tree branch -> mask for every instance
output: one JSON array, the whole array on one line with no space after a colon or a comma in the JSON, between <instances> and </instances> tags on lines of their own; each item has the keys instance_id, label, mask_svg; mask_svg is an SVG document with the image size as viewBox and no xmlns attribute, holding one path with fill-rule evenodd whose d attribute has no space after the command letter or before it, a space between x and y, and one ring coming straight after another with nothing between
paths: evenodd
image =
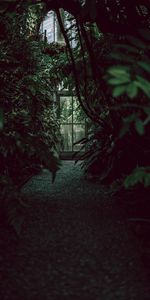
<instances>
[{"instance_id":1,"label":"tree branch","mask_svg":"<svg viewBox=\"0 0 150 300\"><path fill-rule=\"evenodd\" d=\"M15 9L16 5L22 2L31 4L44 3L46 8L46 11L55 10L62 8L67 11L71 14L76 18L80 16L83 23L89 22L91 23L96 22L97 26L98 26L100 31L104 33L110 33L122 35L123 34L132 34L137 33L138 29L142 27L149 27L149 18L144 16L143 12L140 8L143 5L148 11L148 16L150 12L150 0L133 0L131 1L127 0L121 1L120 7L118 7L118 0L111 1L108 3L104 0L93 1L92 5L96 5L96 16L91 18L88 5L89 1L86 1L84 6L82 6L80 0L10 0L2 0L1 3L7 3L11 8ZM125 8L126 19L121 11L121 10L124 6ZM120 15L120 20L115 16L117 10ZM139 7L140 14L137 9Z\"/></svg>"}]
</instances>

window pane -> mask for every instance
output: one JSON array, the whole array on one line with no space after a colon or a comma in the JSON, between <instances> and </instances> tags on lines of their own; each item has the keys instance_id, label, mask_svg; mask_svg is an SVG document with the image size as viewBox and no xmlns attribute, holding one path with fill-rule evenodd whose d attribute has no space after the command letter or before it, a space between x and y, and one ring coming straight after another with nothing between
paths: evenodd
<instances>
[{"instance_id":1,"label":"window pane","mask_svg":"<svg viewBox=\"0 0 150 300\"><path fill-rule=\"evenodd\" d=\"M46 29L46 35L48 44L49 43L51 43L55 41L56 30L57 30L55 14L53 11L49 11L45 17L43 21L40 26L40 34L42 34L42 39L44 39L44 33Z\"/></svg>"},{"instance_id":2,"label":"window pane","mask_svg":"<svg viewBox=\"0 0 150 300\"><path fill-rule=\"evenodd\" d=\"M85 125L81 124L83 125L73 125L73 143L74 143L80 140L85 137ZM77 151L80 150L81 146L80 142L79 144L74 145L73 147L73 151Z\"/></svg>"},{"instance_id":3,"label":"window pane","mask_svg":"<svg viewBox=\"0 0 150 300\"><path fill-rule=\"evenodd\" d=\"M61 147L61 151L72 151L72 125L70 124L71 125L67 124L63 124L65 125L61 125L60 128L61 133L62 137Z\"/></svg>"},{"instance_id":4,"label":"window pane","mask_svg":"<svg viewBox=\"0 0 150 300\"><path fill-rule=\"evenodd\" d=\"M80 106L79 102L76 97L73 97L73 123L84 123L85 121L85 116L83 111Z\"/></svg>"},{"instance_id":5,"label":"window pane","mask_svg":"<svg viewBox=\"0 0 150 300\"><path fill-rule=\"evenodd\" d=\"M68 96L61 96L60 99L60 122L63 123L72 123L72 97Z\"/></svg>"}]
</instances>

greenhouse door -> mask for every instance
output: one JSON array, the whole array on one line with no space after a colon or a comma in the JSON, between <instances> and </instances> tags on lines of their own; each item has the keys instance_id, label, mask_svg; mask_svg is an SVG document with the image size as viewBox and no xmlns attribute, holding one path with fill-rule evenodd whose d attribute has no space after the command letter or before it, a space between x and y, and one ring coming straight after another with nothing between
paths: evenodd
<instances>
[{"instance_id":1,"label":"greenhouse door","mask_svg":"<svg viewBox=\"0 0 150 300\"><path fill-rule=\"evenodd\" d=\"M64 159L72 159L73 154L79 150L81 146L81 143L73 144L80 140L86 136L86 126L85 117L83 111L80 109L79 104L75 96L65 95L66 94L63 94L59 95L59 109L60 129L62 137L61 148L61 158Z\"/></svg>"}]
</instances>

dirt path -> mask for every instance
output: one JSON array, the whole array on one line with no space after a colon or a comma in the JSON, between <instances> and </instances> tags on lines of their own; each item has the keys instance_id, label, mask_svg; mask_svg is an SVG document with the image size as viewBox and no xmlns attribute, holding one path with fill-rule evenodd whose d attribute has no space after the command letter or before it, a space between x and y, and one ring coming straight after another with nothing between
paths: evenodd
<instances>
[{"instance_id":1,"label":"dirt path","mask_svg":"<svg viewBox=\"0 0 150 300\"><path fill-rule=\"evenodd\" d=\"M21 237L17 242L9 232L0 231L1 241L1 247L4 243L8 250L0 256L0 300L64 300L141 300L150 300L150 291L146 274L140 261L138 247L138 243L130 231L124 214L117 206L117 205L105 188L100 188L98 184L86 182L83 178L79 167L73 165L73 162L65 161L57 176L55 183L51 185L51 174L45 171L40 175L36 176L29 181L24 188L23 192L26 193L27 201L29 201L29 196L31 207L27 213Z\"/></svg>"}]
</instances>

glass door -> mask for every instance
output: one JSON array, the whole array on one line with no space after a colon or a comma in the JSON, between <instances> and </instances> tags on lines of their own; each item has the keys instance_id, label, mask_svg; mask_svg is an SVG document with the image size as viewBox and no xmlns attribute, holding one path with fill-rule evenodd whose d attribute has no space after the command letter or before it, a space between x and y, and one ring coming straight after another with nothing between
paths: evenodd
<instances>
[{"instance_id":1,"label":"glass door","mask_svg":"<svg viewBox=\"0 0 150 300\"><path fill-rule=\"evenodd\" d=\"M71 96L61 95L59 97L59 110L60 126L61 136L62 134L61 150L62 158L70 159L71 158L73 153L78 151L80 149L81 145L78 141L85 137L86 133L86 126L84 113L83 113L75 96Z\"/></svg>"}]
</instances>

